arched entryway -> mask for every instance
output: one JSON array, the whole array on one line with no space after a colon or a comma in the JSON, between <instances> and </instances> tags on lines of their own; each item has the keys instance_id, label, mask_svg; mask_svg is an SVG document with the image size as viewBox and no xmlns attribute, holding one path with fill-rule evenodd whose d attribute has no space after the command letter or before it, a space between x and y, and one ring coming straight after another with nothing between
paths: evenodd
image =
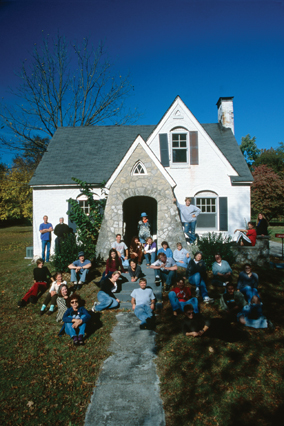
<instances>
[{"instance_id":1,"label":"arched entryway","mask_svg":"<svg viewBox=\"0 0 284 426\"><path fill-rule=\"evenodd\" d=\"M151 226L151 231L152 235L157 235L157 202L154 198L146 196L134 196L126 199L123 204L123 212L124 234L123 238L128 247L133 236L137 235L138 231L137 228L142 212L146 212Z\"/></svg>"}]
</instances>

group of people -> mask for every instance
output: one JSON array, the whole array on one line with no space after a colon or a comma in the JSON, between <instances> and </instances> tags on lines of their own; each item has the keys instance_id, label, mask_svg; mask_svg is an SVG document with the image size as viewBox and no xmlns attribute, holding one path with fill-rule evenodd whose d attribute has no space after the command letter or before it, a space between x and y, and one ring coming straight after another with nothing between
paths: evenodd
<instances>
[{"instance_id":1,"label":"group of people","mask_svg":"<svg viewBox=\"0 0 284 426\"><path fill-rule=\"evenodd\" d=\"M256 242L257 236L267 236L268 234L268 223L266 218L264 214L260 213L259 213L257 218L257 222L256 229L253 222L248 222L248 230L241 229L237 229L233 232L235 233L237 232L236 242L242 246L255 246Z\"/></svg>"},{"instance_id":2,"label":"group of people","mask_svg":"<svg viewBox=\"0 0 284 426\"><path fill-rule=\"evenodd\" d=\"M213 303L214 299L209 297L206 284L207 278L206 266L201 252L197 251L192 258L180 241L173 252L167 242L163 241L159 250L151 235L151 227L146 213L142 213L138 225L138 235L132 238L129 250L119 233L112 245L100 283L100 290L97 295L98 302L93 303L92 312L99 312L105 309L114 309L119 307L120 301L116 295L121 274L128 273L130 282L138 282L140 286L131 292L131 302L135 315L141 320L140 329L154 329L155 295L152 288L147 285L147 279L142 275L141 265L144 257L147 265L153 270L156 286L164 281L174 316L178 316L179 310L187 316L182 328L186 335L197 337L205 333L210 326L199 312L198 298L201 297L205 303ZM71 273L72 290L68 286L60 271L53 276L44 264L49 260L51 234L53 227L48 221L48 217L44 215L44 223L39 226L42 240L42 258L37 260L37 267L33 270L34 280L33 285L18 303L18 307L24 307L28 302L36 303L39 297L48 289L48 293L40 310L40 315L52 315L56 306L58 307L56 320L64 323L61 332L65 331L73 340L75 346L84 344L85 327L91 316L83 306L83 302L77 292L86 281L88 273L92 265L90 260L86 259L84 252L79 252L78 258L68 266ZM232 268L217 252L212 269L213 275L212 284L224 288L224 292L220 298L220 309L230 321L235 320L250 327L265 328L269 326L269 321L263 316L261 299L258 293L258 277L252 270L251 265L246 264L239 276L237 288L232 284ZM183 206L177 203L186 235L192 244L196 239L195 226L200 210L191 204L191 200L187 197ZM55 229L58 240L57 244L60 246L60 239L69 233L69 227L64 224L64 219L60 217L60 222ZM255 231L252 223L249 223L249 230L240 236L241 244L247 244L246 237L254 245ZM264 215L259 214L257 227L259 235L267 235L267 222ZM184 284L186 279L195 289L195 297L192 296L191 289Z\"/></svg>"}]
</instances>

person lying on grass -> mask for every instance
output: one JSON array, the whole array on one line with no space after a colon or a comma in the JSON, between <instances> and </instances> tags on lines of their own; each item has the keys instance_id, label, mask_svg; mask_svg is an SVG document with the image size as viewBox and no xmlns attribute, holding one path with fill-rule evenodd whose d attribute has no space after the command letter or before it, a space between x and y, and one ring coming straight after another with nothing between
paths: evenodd
<instances>
[{"instance_id":1,"label":"person lying on grass","mask_svg":"<svg viewBox=\"0 0 284 426\"><path fill-rule=\"evenodd\" d=\"M210 321L205 319L200 313L196 313L194 312L194 308L192 304L189 304L184 307L184 313L186 317L182 324L182 331L185 336L190 337L201 337L209 329L210 325Z\"/></svg>"},{"instance_id":2,"label":"person lying on grass","mask_svg":"<svg viewBox=\"0 0 284 426\"><path fill-rule=\"evenodd\" d=\"M119 306L120 300L116 298L114 294L117 290L117 281L120 277L121 273L120 271L113 271L112 276L101 281L101 288L97 295L98 300L100 303L95 302L92 308L92 312L101 311L107 309L114 309Z\"/></svg>"},{"instance_id":3,"label":"person lying on grass","mask_svg":"<svg viewBox=\"0 0 284 426\"><path fill-rule=\"evenodd\" d=\"M131 282L136 282L140 276L142 272L141 271L141 267L138 265L137 264L134 259L131 259L129 263L128 272L131 278Z\"/></svg>"},{"instance_id":4,"label":"person lying on grass","mask_svg":"<svg viewBox=\"0 0 284 426\"><path fill-rule=\"evenodd\" d=\"M37 267L33 271L34 281L33 285L24 296L18 303L18 308L24 307L29 302L34 304L37 302L39 293L43 293L47 290L50 279L53 283L54 280L50 273L48 267L44 266L44 262L42 258L40 258L36 261Z\"/></svg>"},{"instance_id":5,"label":"person lying on grass","mask_svg":"<svg viewBox=\"0 0 284 426\"><path fill-rule=\"evenodd\" d=\"M60 332L61 333L64 329L66 334L68 334L73 340L74 345L83 345L84 343L85 330L87 322L91 319L91 317L87 310L82 306L82 300L80 296L74 293L67 301L67 306L69 307L65 313L64 312L63 319L64 325Z\"/></svg>"},{"instance_id":6,"label":"person lying on grass","mask_svg":"<svg viewBox=\"0 0 284 426\"><path fill-rule=\"evenodd\" d=\"M131 294L131 302L134 313L141 322L140 329L153 329L155 326L155 319L153 315L153 312L155 308L155 298L152 288L147 288L147 281L145 278L141 278L139 281L140 288L133 290Z\"/></svg>"},{"instance_id":7,"label":"person lying on grass","mask_svg":"<svg viewBox=\"0 0 284 426\"><path fill-rule=\"evenodd\" d=\"M51 303L50 308L48 312L47 311L47 315L51 315L54 311L56 302L58 295L58 290L62 283L63 284L67 285L67 281L63 281L62 274L61 272L56 272L55 276L55 280L52 284L47 295L39 313L41 317L45 312L45 310L50 301Z\"/></svg>"},{"instance_id":8,"label":"person lying on grass","mask_svg":"<svg viewBox=\"0 0 284 426\"><path fill-rule=\"evenodd\" d=\"M236 321L238 312L240 312L242 309L247 303L243 295L240 291L235 291L235 287L233 284L229 283L226 286L226 292L220 296L220 308L222 312L230 322L232 321Z\"/></svg>"},{"instance_id":9,"label":"person lying on grass","mask_svg":"<svg viewBox=\"0 0 284 426\"><path fill-rule=\"evenodd\" d=\"M67 303L69 297L72 293L72 291L68 289L67 285L65 284L61 284L58 290L57 304L58 310L56 320L58 322L62 321L64 313L65 313L68 308Z\"/></svg>"},{"instance_id":10,"label":"person lying on grass","mask_svg":"<svg viewBox=\"0 0 284 426\"><path fill-rule=\"evenodd\" d=\"M176 287L175 287L170 291L168 295L173 311L174 316L178 316L178 311L182 311L183 313L185 306L186 306L190 304L194 307L194 312L197 313L199 312L198 307L198 299L194 297L192 299L191 295L191 291L189 287L185 287L185 280L182 278L178 278L176 281Z\"/></svg>"}]
</instances>

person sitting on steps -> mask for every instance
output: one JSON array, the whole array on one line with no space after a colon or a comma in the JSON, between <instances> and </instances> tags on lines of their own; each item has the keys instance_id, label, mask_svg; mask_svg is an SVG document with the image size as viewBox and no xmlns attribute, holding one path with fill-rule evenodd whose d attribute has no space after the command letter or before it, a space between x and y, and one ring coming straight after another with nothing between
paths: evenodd
<instances>
[{"instance_id":1,"label":"person sitting on steps","mask_svg":"<svg viewBox=\"0 0 284 426\"><path fill-rule=\"evenodd\" d=\"M155 325L155 320L153 314L155 307L155 297L152 289L147 287L147 281L145 278L141 278L139 281L140 288L133 290L131 294L131 302L134 313L141 322L140 329L154 329Z\"/></svg>"},{"instance_id":2,"label":"person sitting on steps","mask_svg":"<svg viewBox=\"0 0 284 426\"><path fill-rule=\"evenodd\" d=\"M159 284L161 280L166 282L166 291L168 291L172 285L172 281L175 279L176 275L177 266L172 258L167 258L167 257L164 253L160 253L158 256L158 260L153 263L150 267L150 268L154 270L155 278L155 284Z\"/></svg>"}]
</instances>

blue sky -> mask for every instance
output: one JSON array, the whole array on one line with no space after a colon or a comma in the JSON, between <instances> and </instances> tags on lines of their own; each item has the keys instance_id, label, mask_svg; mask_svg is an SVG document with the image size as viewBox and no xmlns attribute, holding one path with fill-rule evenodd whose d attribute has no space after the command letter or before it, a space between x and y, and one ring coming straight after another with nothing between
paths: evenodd
<instances>
[{"instance_id":1,"label":"blue sky","mask_svg":"<svg viewBox=\"0 0 284 426\"><path fill-rule=\"evenodd\" d=\"M39 44L43 36L55 37L58 31L72 41L88 36L95 46L103 39L111 60L115 62L116 71L123 75L130 73L134 91L127 104L132 108L137 107L142 114L138 124L156 124L178 94L201 123L217 122L217 101L220 96L234 96L235 134L238 144L246 133L255 136L259 148L275 147L283 140L284 86L284 5L283 1L235 0L216 1L168 0L119 1L113 0L55 0L0 0L0 97L7 98L7 86L15 87L19 82L14 74L32 50L35 43ZM1 149L2 161L10 162L11 155Z\"/></svg>"}]
</instances>

